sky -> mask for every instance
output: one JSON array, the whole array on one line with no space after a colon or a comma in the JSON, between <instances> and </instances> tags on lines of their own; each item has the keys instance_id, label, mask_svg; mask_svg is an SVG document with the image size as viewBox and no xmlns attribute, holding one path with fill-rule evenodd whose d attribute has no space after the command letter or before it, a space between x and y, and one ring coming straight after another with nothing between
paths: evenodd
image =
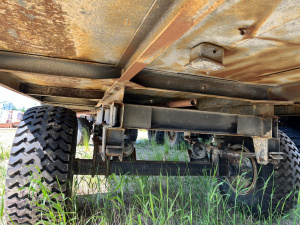
<instances>
[{"instance_id":1,"label":"sky","mask_svg":"<svg viewBox=\"0 0 300 225\"><path fill-rule=\"evenodd\" d=\"M26 110L27 109L29 108L40 104L39 102L23 95L17 93L5 88L0 86L0 103L4 101L8 101L13 103L17 109L22 108L24 106Z\"/></svg>"}]
</instances>

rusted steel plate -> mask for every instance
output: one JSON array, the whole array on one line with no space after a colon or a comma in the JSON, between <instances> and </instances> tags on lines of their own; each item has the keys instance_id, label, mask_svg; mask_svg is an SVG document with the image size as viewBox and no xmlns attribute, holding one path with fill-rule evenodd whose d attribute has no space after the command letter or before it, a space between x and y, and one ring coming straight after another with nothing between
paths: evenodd
<instances>
[{"instance_id":1,"label":"rusted steel plate","mask_svg":"<svg viewBox=\"0 0 300 225\"><path fill-rule=\"evenodd\" d=\"M230 1L206 0L201 1L191 0L138 0L128 1L118 0L114 1L96 0L74 0L57 1L53 0L29 1L14 1L2 0L0 6L0 50L20 52L54 57L46 61L29 61L21 57L8 62L0 56L0 70L12 73L2 73L1 84L20 92L20 84L27 83L57 87L63 87L107 91L117 80L107 78L120 78L120 69L114 66L119 65L125 68L120 85L127 85L129 90L138 89L138 93L151 93L157 95L183 96L183 93L157 90L152 89L147 91L140 85L126 82L144 67L157 70L174 72L185 78L185 74L199 76L208 76L257 84L280 85L287 85L300 82L300 53L299 49L300 27L300 2L296 0L260 0L234 0ZM225 49L224 64L226 68L208 74L201 71L184 67L189 61L191 48L203 42L209 42ZM276 96L285 94L284 99L299 101L298 88L293 86L294 93L285 90L292 86L284 86L277 89ZM102 69L97 64L85 62L80 63L72 60L66 60L67 65L57 58L74 59L101 63Z\"/></svg>"},{"instance_id":2,"label":"rusted steel plate","mask_svg":"<svg viewBox=\"0 0 300 225\"><path fill-rule=\"evenodd\" d=\"M279 0L271 1L267 0L255 1L257 0L237 1L228 1L199 23L158 57L147 67L160 70L178 72L182 72L197 75L205 75L247 82L268 84L275 85L291 82L300 81L299 71L300 67L299 57L300 58L299 44L300 32L300 2L296 0L289 0L283 1ZM185 66L189 61L190 50L195 46L202 42L209 42L224 47L225 51L224 64L226 68L218 71L207 74L202 71L186 68ZM277 72L288 71L283 74Z\"/></svg>"},{"instance_id":3,"label":"rusted steel plate","mask_svg":"<svg viewBox=\"0 0 300 225\"><path fill-rule=\"evenodd\" d=\"M154 0L133 0L129 1L117 0L112 1L100 0L68 0L60 1L52 0L30 1L18 1L2 0L0 6L0 30L1 34L6 34L0 36L0 49L44 55L62 58L69 58L113 64L117 63L126 47L140 24L151 5Z\"/></svg>"}]
</instances>

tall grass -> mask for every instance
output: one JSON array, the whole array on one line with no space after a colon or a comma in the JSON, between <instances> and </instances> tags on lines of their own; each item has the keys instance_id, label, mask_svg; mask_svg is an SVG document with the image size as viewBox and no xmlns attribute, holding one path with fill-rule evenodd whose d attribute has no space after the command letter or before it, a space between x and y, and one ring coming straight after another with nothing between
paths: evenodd
<instances>
[{"instance_id":1,"label":"tall grass","mask_svg":"<svg viewBox=\"0 0 300 225\"><path fill-rule=\"evenodd\" d=\"M299 224L299 207L295 209L287 215L283 216L264 217L260 216L256 218L250 215L247 208L241 209L234 204L228 206L228 198L223 198L220 194L218 188L220 184L216 178L200 177L182 177L178 176L172 177L167 176L147 177L141 177L117 176L113 175L106 179L100 176L95 177L97 185L93 188L99 188L98 193L91 195L80 195L74 194L71 200L70 210L66 211L64 205L57 201L56 197L66 203L66 196L52 196L37 178L32 182L40 185L44 197L43 201L32 203L39 206L41 210L41 224ZM105 192L103 192L102 181L107 184Z\"/></svg>"},{"instance_id":2,"label":"tall grass","mask_svg":"<svg viewBox=\"0 0 300 225\"><path fill-rule=\"evenodd\" d=\"M0 143L0 225L4 224L6 222L3 220L4 216L4 191L6 174L6 170L10 152L10 149L11 147L7 145L5 146L4 144Z\"/></svg>"},{"instance_id":3,"label":"tall grass","mask_svg":"<svg viewBox=\"0 0 300 225\"><path fill-rule=\"evenodd\" d=\"M130 176L126 175L120 176L112 175L108 177L100 176L75 176L73 184L73 195L69 201L62 193L54 197L43 184L38 176L32 176L31 184L28 188L38 185L43 194L43 201L32 202L40 207L41 219L40 224L150 224L269 224L299 224L300 218L300 205L286 215L272 215L269 217L264 217L260 215L253 217L250 213L248 208L241 209L236 203L228 204L229 198L221 196L218 186L222 184L215 176L210 177L174 176ZM166 149L166 146L159 146L154 143L150 143L146 140L140 140L136 147L138 152L138 159L143 158L161 160L158 155L168 154L167 160L175 160L181 158L175 154L181 155L184 151L184 146L173 149ZM78 148L77 157L91 157L92 147L87 145ZM1 185L3 187L5 178L5 166L1 163ZM0 218L3 218L3 188L0 193L1 197L0 206ZM7 162L7 154L3 153L5 157L0 159ZM244 185L237 185L242 190ZM32 187L32 194L35 192ZM67 203L69 207L65 207Z\"/></svg>"}]
</instances>

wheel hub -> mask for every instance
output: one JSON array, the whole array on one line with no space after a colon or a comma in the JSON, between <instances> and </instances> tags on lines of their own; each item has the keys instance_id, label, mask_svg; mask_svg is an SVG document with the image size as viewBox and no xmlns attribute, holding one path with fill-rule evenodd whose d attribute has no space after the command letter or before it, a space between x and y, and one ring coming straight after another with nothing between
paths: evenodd
<instances>
[{"instance_id":1,"label":"wheel hub","mask_svg":"<svg viewBox=\"0 0 300 225\"><path fill-rule=\"evenodd\" d=\"M246 195L252 192L255 186L257 178L257 168L255 160L256 159L250 158L241 157L240 159L235 159L230 161L230 170L231 176L226 178L226 180L232 190L240 195ZM236 145L232 146L233 150L241 154L242 157L243 152L250 152L247 148L241 145Z\"/></svg>"}]
</instances>

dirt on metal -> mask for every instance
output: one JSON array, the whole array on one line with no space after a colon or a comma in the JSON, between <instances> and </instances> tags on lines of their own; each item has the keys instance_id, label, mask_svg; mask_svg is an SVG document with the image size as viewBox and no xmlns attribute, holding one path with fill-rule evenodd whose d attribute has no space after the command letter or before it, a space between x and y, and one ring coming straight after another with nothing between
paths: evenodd
<instances>
[{"instance_id":1,"label":"dirt on metal","mask_svg":"<svg viewBox=\"0 0 300 225\"><path fill-rule=\"evenodd\" d=\"M65 20L64 15L65 14L62 10L59 4L54 2L55 1L44 0L37 2L14 1L2 0L0 6L0 24L1 22L0 30L1 34L0 41L0 48L11 51L39 54L56 57L61 57L76 58L76 52L74 44L68 31L68 27Z\"/></svg>"}]
</instances>

